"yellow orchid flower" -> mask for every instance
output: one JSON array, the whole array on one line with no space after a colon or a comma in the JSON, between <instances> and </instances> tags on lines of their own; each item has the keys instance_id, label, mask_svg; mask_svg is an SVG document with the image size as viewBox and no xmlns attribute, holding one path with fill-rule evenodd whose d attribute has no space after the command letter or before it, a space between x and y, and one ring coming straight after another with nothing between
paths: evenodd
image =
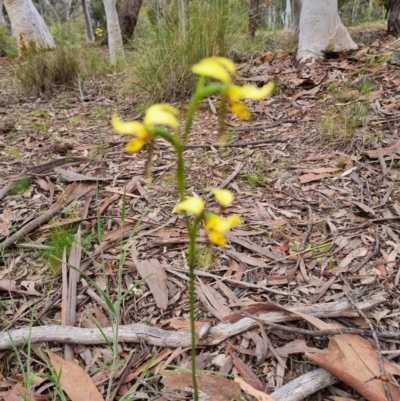
<instances>
[{"instance_id":1,"label":"yellow orchid flower","mask_svg":"<svg viewBox=\"0 0 400 401\"><path fill-rule=\"evenodd\" d=\"M213 214L207 214L206 217L206 225L205 227L208 232L209 238L211 242L217 245L222 247L226 246L226 239L224 234L232 228L236 226L240 225L241 221L239 216L235 215L230 216L225 219L217 215Z\"/></svg>"},{"instance_id":2,"label":"yellow orchid flower","mask_svg":"<svg viewBox=\"0 0 400 401\"><path fill-rule=\"evenodd\" d=\"M214 195L218 202L222 207L229 207L232 203L234 199L234 197L231 191L224 189L211 188L210 190Z\"/></svg>"},{"instance_id":3,"label":"yellow orchid flower","mask_svg":"<svg viewBox=\"0 0 400 401\"><path fill-rule=\"evenodd\" d=\"M231 83L231 77L235 72L235 67L232 61L228 59L220 57L213 57L204 59L192 67L192 70L195 74L212 78L217 79L226 84L225 88L222 93L223 98L230 104L233 113L237 115L240 118L246 120L250 118L250 113L246 106L239 102L239 100L244 99L261 100L273 92L274 84L270 82L260 89L254 86L246 85L241 87Z\"/></svg>"},{"instance_id":4,"label":"yellow orchid flower","mask_svg":"<svg viewBox=\"0 0 400 401\"><path fill-rule=\"evenodd\" d=\"M235 74L236 69L234 63L230 60L226 58L220 57L210 57L202 60L198 63L192 66L192 72L198 75L204 76L212 78L217 79L227 84L231 82L231 75Z\"/></svg>"},{"instance_id":5,"label":"yellow orchid flower","mask_svg":"<svg viewBox=\"0 0 400 401\"><path fill-rule=\"evenodd\" d=\"M154 140L153 128L157 125L169 126L174 129L178 129L179 123L177 118L178 110L167 104L155 104L157 105L150 106L145 113L144 122L142 123L134 121L126 122L121 121L116 114L113 115L111 122L114 129L121 134L126 135L131 135L135 137L127 144L126 149L130 152L138 152L143 147L145 143Z\"/></svg>"},{"instance_id":6,"label":"yellow orchid flower","mask_svg":"<svg viewBox=\"0 0 400 401\"><path fill-rule=\"evenodd\" d=\"M199 197L190 197L181 202L173 209L173 213L185 212L194 213L194 214L199 215L204 211L205 205L203 199Z\"/></svg>"}]
</instances>

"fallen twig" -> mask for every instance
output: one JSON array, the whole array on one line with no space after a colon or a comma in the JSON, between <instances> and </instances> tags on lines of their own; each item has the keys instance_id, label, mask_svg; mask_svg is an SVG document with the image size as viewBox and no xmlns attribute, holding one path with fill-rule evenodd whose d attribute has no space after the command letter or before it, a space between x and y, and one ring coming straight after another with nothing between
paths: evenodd
<instances>
[{"instance_id":1,"label":"fallen twig","mask_svg":"<svg viewBox=\"0 0 400 401\"><path fill-rule=\"evenodd\" d=\"M101 332L96 328L83 328L60 326L40 326L16 329L0 333L0 350L10 349L14 347L21 347L28 343L53 342L75 344L105 344L109 341L112 342L115 334L112 327L103 328ZM124 342L139 343L143 342L151 345L176 348L190 346L191 342L190 332L171 331L149 326L143 323L128 325L120 325L118 332L118 342ZM354 317L359 315L351 306L349 301L339 301L322 304L289 308L284 311L277 311L262 313L257 316L268 324L301 319L296 313L304 313L312 316L325 318L344 317ZM219 344L226 339L258 326L257 322L252 318L245 317L233 323L221 323L211 327L208 333L197 342L199 347ZM359 309L368 309L383 302L385 298L380 293L368 300L359 303Z\"/></svg>"},{"instance_id":2,"label":"fallen twig","mask_svg":"<svg viewBox=\"0 0 400 401\"><path fill-rule=\"evenodd\" d=\"M322 389L339 382L339 380L333 375L324 369L319 368L294 379L271 394L269 395L277 401L301 401L305 399L310 395Z\"/></svg>"},{"instance_id":3,"label":"fallen twig","mask_svg":"<svg viewBox=\"0 0 400 401\"><path fill-rule=\"evenodd\" d=\"M218 187L218 189L222 189L226 187L239 173L242 167L243 167L243 163L239 162L236 165L235 169ZM205 200L210 198L210 197L214 194L210 193L205 196L204 197Z\"/></svg>"},{"instance_id":4,"label":"fallen twig","mask_svg":"<svg viewBox=\"0 0 400 401\"><path fill-rule=\"evenodd\" d=\"M367 337L373 338L373 334L370 330L345 327L338 329L316 330L312 330L304 329L296 327L292 327L276 324L269 324L269 327L291 333L301 334L306 336L313 337L323 337L336 335L341 334L357 334L362 336ZM377 332L377 337L383 340L387 340L400 339L400 332Z\"/></svg>"},{"instance_id":5,"label":"fallen twig","mask_svg":"<svg viewBox=\"0 0 400 401\"><path fill-rule=\"evenodd\" d=\"M241 127L235 128L230 129L237 132L241 131L254 130L259 130L272 128L286 123L298 123L298 120L294 119L285 119L269 125L259 125L261 126L252 125Z\"/></svg>"}]
</instances>

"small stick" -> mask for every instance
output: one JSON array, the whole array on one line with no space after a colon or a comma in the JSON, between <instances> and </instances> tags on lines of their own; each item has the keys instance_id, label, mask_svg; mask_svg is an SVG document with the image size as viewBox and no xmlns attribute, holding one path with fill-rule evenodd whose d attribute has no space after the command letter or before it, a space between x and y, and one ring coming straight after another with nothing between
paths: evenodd
<instances>
[{"instance_id":1,"label":"small stick","mask_svg":"<svg viewBox=\"0 0 400 401\"><path fill-rule=\"evenodd\" d=\"M239 173L244 163L238 162L234 170L231 175L228 176L218 187L218 189L222 189L226 187ZM210 193L203 198L206 200L210 198L214 194Z\"/></svg>"},{"instance_id":2,"label":"small stick","mask_svg":"<svg viewBox=\"0 0 400 401\"><path fill-rule=\"evenodd\" d=\"M373 334L370 330L345 327L338 329L316 330L312 330L304 329L296 327L292 327L271 323L270 322L269 327L291 333L301 334L310 337L320 337L331 336L341 334L357 334L362 336L366 336L372 338ZM383 340L387 340L400 339L400 333L396 332L376 332L378 337Z\"/></svg>"},{"instance_id":3,"label":"small stick","mask_svg":"<svg viewBox=\"0 0 400 401\"><path fill-rule=\"evenodd\" d=\"M304 235L301 243L299 249L300 252L304 250L309 236L311 232L313 224L313 219L312 210L310 206L308 204L306 207L308 210L308 222L306 231Z\"/></svg>"},{"instance_id":4,"label":"small stick","mask_svg":"<svg viewBox=\"0 0 400 401\"><path fill-rule=\"evenodd\" d=\"M286 123L296 123L299 121L295 119L285 119L269 125L254 126L248 126L230 129L237 132L241 131L252 130L259 130L272 128Z\"/></svg>"}]
</instances>

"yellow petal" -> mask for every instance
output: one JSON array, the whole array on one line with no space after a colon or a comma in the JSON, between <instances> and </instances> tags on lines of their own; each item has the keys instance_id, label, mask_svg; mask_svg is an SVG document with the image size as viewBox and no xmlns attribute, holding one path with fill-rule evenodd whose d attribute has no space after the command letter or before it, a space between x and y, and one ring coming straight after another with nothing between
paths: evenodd
<instances>
[{"instance_id":1,"label":"yellow petal","mask_svg":"<svg viewBox=\"0 0 400 401\"><path fill-rule=\"evenodd\" d=\"M144 140L146 139L138 138L132 140L127 143L126 148L128 152L136 153L137 152L143 147L146 141Z\"/></svg>"},{"instance_id":2,"label":"yellow petal","mask_svg":"<svg viewBox=\"0 0 400 401\"><path fill-rule=\"evenodd\" d=\"M239 102L232 102L231 105L231 109L233 113L237 115L240 119L244 120L248 120L250 117L250 113L246 106L243 104Z\"/></svg>"},{"instance_id":3,"label":"yellow petal","mask_svg":"<svg viewBox=\"0 0 400 401\"><path fill-rule=\"evenodd\" d=\"M274 86L273 82L268 82L268 84L260 88L250 85L246 85L240 88L240 95L239 99L248 99L259 100L264 98L271 94L273 92Z\"/></svg>"},{"instance_id":4,"label":"yellow petal","mask_svg":"<svg viewBox=\"0 0 400 401\"><path fill-rule=\"evenodd\" d=\"M199 215L204 211L205 205L203 199L199 197L190 197L178 204L173 210L174 213L183 212L190 212Z\"/></svg>"},{"instance_id":5,"label":"yellow petal","mask_svg":"<svg viewBox=\"0 0 400 401\"><path fill-rule=\"evenodd\" d=\"M226 220L217 215L213 214L207 214L206 219L206 224L205 226L206 230L211 231L217 231L221 233L223 233L229 230L230 228L229 222Z\"/></svg>"},{"instance_id":6,"label":"yellow petal","mask_svg":"<svg viewBox=\"0 0 400 401\"><path fill-rule=\"evenodd\" d=\"M234 199L234 197L231 191L225 189L221 189L211 188L211 191L214 195L220 205L224 207L229 207L232 203Z\"/></svg>"},{"instance_id":7,"label":"yellow petal","mask_svg":"<svg viewBox=\"0 0 400 401\"><path fill-rule=\"evenodd\" d=\"M144 125L162 125L171 127L176 129L179 125L179 121L176 117L179 113L177 109L168 104L157 104L149 107L146 112L144 119Z\"/></svg>"},{"instance_id":8,"label":"yellow petal","mask_svg":"<svg viewBox=\"0 0 400 401\"><path fill-rule=\"evenodd\" d=\"M241 224L241 220L239 216L237 215L232 215L227 218L228 223L230 226L230 228L237 226Z\"/></svg>"},{"instance_id":9,"label":"yellow petal","mask_svg":"<svg viewBox=\"0 0 400 401\"><path fill-rule=\"evenodd\" d=\"M217 231L210 231L209 233L209 237L210 241L218 246L224 247L227 244L225 236L221 233Z\"/></svg>"},{"instance_id":10,"label":"yellow petal","mask_svg":"<svg viewBox=\"0 0 400 401\"><path fill-rule=\"evenodd\" d=\"M112 125L115 130L121 134L128 134L136 136L139 138L145 138L148 134L148 132L145 126L141 123L135 121L129 122L124 122L120 120L116 114L114 114L111 121Z\"/></svg>"},{"instance_id":11,"label":"yellow petal","mask_svg":"<svg viewBox=\"0 0 400 401\"><path fill-rule=\"evenodd\" d=\"M235 215L230 216L226 219L220 217L220 216L211 213L206 215L206 223L205 227L207 231L216 231L222 233L224 233L228 231L233 227L237 226L241 223L240 218L239 216Z\"/></svg>"},{"instance_id":12,"label":"yellow petal","mask_svg":"<svg viewBox=\"0 0 400 401\"><path fill-rule=\"evenodd\" d=\"M222 57L210 57L212 58L204 59L205 60L211 60L216 62L224 66L227 71L232 75L234 75L236 71L235 65L230 59Z\"/></svg>"},{"instance_id":13,"label":"yellow petal","mask_svg":"<svg viewBox=\"0 0 400 401\"><path fill-rule=\"evenodd\" d=\"M204 76L216 79L226 83L231 83L231 74L234 74L235 70L234 64L228 59L223 58L219 57L214 58L207 58L202 60L198 63L192 66L192 72L198 75Z\"/></svg>"}]
</instances>

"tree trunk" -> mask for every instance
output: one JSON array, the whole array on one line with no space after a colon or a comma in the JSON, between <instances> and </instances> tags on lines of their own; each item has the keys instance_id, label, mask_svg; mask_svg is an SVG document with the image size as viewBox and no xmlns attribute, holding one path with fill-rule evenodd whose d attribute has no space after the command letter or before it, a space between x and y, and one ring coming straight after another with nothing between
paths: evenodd
<instances>
[{"instance_id":1,"label":"tree trunk","mask_svg":"<svg viewBox=\"0 0 400 401\"><path fill-rule=\"evenodd\" d=\"M33 4L31 0L5 0L4 4L11 23L12 32L17 41L20 54L29 49L50 49L55 47L54 41L43 19Z\"/></svg>"},{"instance_id":2,"label":"tree trunk","mask_svg":"<svg viewBox=\"0 0 400 401\"><path fill-rule=\"evenodd\" d=\"M254 40L256 29L257 31L259 15L260 4L260 0L250 0L248 28L249 37Z\"/></svg>"},{"instance_id":3,"label":"tree trunk","mask_svg":"<svg viewBox=\"0 0 400 401\"><path fill-rule=\"evenodd\" d=\"M393 7L389 10L388 17L388 24L387 33L396 37L400 37L400 0L394 0L392 6Z\"/></svg>"},{"instance_id":4,"label":"tree trunk","mask_svg":"<svg viewBox=\"0 0 400 401\"><path fill-rule=\"evenodd\" d=\"M297 38L299 34L299 30L300 16L302 4L302 0L292 0L292 4L293 20L291 31L291 38L293 39Z\"/></svg>"},{"instance_id":5,"label":"tree trunk","mask_svg":"<svg viewBox=\"0 0 400 401\"><path fill-rule=\"evenodd\" d=\"M0 0L0 26L5 26L6 24L5 20L3 7L4 1L5 0Z\"/></svg>"},{"instance_id":6,"label":"tree trunk","mask_svg":"<svg viewBox=\"0 0 400 401\"><path fill-rule=\"evenodd\" d=\"M342 23L338 14L338 7L337 0L303 0L300 17L299 32L299 41L297 59L300 63L313 62L317 59L322 57L324 53L347 51L356 49L358 47L351 38L347 30Z\"/></svg>"},{"instance_id":7,"label":"tree trunk","mask_svg":"<svg viewBox=\"0 0 400 401\"><path fill-rule=\"evenodd\" d=\"M286 6L284 16L284 28L285 30L289 29L290 26L292 22L292 15L291 0L286 0Z\"/></svg>"},{"instance_id":8,"label":"tree trunk","mask_svg":"<svg viewBox=\"0 0 400 401\"><path fill-rule=\"evenodd\" d=\"M185 4L184 0L178 0L178 11L179 25L180 33L182 37L185 37L186 33L186 19Z\"/></svg>"},{"instance_id":9,"label":"tree trunk","mask_svg":"<svg viewBox=\"0 0 400 401\"><path fill-rule=\"evenodd\" d=\"M66 6L65 15L65 19L66 21L70 20L71 8L72 0L66 0Z\"/></svg>"},{"instance_id":10,"label":"tree trunk","mask_svg":"<svg viewBox=\"0 0 400 401\"><path fill-rule=\"evenodd\" d=\"M118 19L118 15L116 9L116 0L103 0L106 15L107 23L108 40L110 57L110 62L113 66L117 64L118 59L124 59L124 51L122 38L120 26Z\"/></svg>"},{"instance_id":11,"label":"tree trunk","mask_svg":"<svg viewBox=\"0 0 400 401\"><path fill-rule=\"evenodd\" d=\"M92 42L94 41L94 37L91 19L89 10L87 0L81 0L82 7L85 20L86 27L88 39L91 43Z\"/></svg>"},{"instance_id":12,"label":"tree trunk","mask_svg":"<svg viewBox=\"0 0 400 401\"><path fill-rule=\"evenodd\" d=\"M123 42L125 43L132 38L137 22L142 4L143 4L143 0L123 0L120 8L118 14L118 18L121 31L122 35ZM101 42L101 46L108 45L108 32L104 36Z\"/></svg>"},{"instance_id":13,"label":"tree trunk","mask_svg":"<svg viewBox=\"0 0 400 401\"><path fill-rule=\"evenodd\" d=\"M352 9L351 24L354 25L355 25L358 13L358 10L360 5L360 1L358 0L354 0L353 6Z\"/></svg>"}]
</instances>

